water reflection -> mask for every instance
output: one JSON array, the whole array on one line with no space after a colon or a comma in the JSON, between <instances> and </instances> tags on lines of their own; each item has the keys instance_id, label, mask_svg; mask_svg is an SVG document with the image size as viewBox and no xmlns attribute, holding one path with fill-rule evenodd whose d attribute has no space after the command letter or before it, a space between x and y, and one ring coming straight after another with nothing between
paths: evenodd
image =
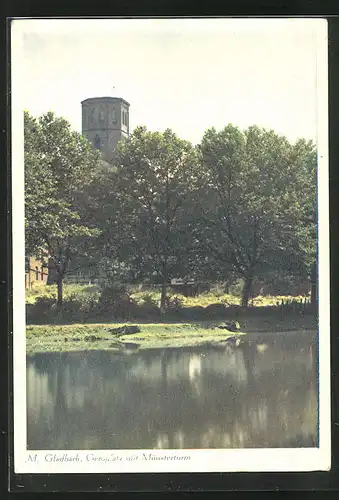
<instances>
[{"instance_id":1,"label":"water reflection","mask_svg":"<svg viewBox=\"0 0 339 500\"><path fill-rule=\"evenodd\" d=\"M309 347L284 349L272 347L259 353L255 345L245 349L216 348L151 350L126 354L101 351L35 354L27 357L28 423L28 449L96 449L266 447L288 447L317 446L317 399L316 360L314 349Z\"/></svg>"}]
</instances>

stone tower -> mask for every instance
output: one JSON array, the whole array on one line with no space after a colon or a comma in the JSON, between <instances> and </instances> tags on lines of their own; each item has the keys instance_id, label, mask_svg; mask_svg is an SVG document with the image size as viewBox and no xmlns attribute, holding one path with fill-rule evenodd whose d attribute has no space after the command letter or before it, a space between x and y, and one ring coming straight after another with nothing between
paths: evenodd
<instances>
[{"instance_id":1,"label":"stone tower","mask_svg":"<svg viewBox=\"0 0 339 500\"><path fill-rule=\"evenodd\" d=\"M82 133L93 145L93 146L101 151L103 160L112 163L114 160L114 155L118 142L128 137L129 133L129 103L122 98L112 97L98 97L94 98L88 98L81 102L82 108Z\"/></svg>"}]
</instances>

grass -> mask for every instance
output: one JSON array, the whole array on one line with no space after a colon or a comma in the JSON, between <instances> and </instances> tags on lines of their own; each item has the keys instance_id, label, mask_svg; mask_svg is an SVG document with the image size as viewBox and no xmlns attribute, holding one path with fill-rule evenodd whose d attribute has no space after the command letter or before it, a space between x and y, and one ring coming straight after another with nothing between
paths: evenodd
<instances>
[{"instance_id":1,"label":"grass","mask_svg":"<svg viewBox=\"0 0 339 500\"><path fill-rule=\"evenodd\" d=\"M215 328L216 324L207 323L203 324L185 323L180 324L152 323L139 325L142 332L119 336L110 333L110 329L121 325L121 323L86 325L79 324L58 326L52 325L40 325L28 326L26 331L27 347L28 352L65 350L99 349L124 349L126 344L135 344L142 348L193 346L201 344L220 341L234 334Z\"/></svg>"},{"instance_id":2,"label":"grass","mask_svg":"<svg viewBox=\"0 0 339 500\"><path fill-rule=\"evenodd\" d=\"M93 349L118 350L129 348L128 344L132 344L132 347L143 349L173 347L195 346L203 344L217 344L234 335L251 335L251 338L264 338L271 333L283 332L308 331L315 331L317 327L315 320L307 316L293 322L289 320L272 322L272 318L249 318L241 320L241 331L236 334L217 328L219 322L206 321L198 323L130 323L140 327L142 332L119 336L113 334L108 330L122 325L119 323L78 324L68 325L35 325L27 326L26 334L27 342L27 352L85 350Z\"/></svg>"},{"instance_id":3,"label":"grass","mask_svg":"<svg viewBox=\"0 0 339 500\"><path fill-rule=\"evenodd\" d=\"M159 305L160 301L160 294L159 290L139 291L131 289L126 293L120 290L110 288L101 290L98 286L90 286L65 284L64 289L64 301L61 309L56 308L56 298L57 292L55 286L38 286L26 292L26 318L28 324L41 324L100 323L120 321L158 322L161 317ZM219 288L215 288L212 292L204 293L194 297L188 297L178 294L173 294L169 288L166 321L170 322L199 321L211 319L231 319L243 316L243 311L239 304L241 299L235 295L226 294ZM294 314L300 312L304 313L308 307L305 302L309 302L309 297L269 296L259 296L251 300L249 306L249 314L262 316L287 314L288 310Z\"/></svg>"},{"instance_id":4,"label":"grass","mask_svg":"<svg viewBox=\"0 0 339 500\"><path fill-rule=\"evenodd\" d=\"M240 301L238 296L223 293L221 289L194 297L187 297L177 294L169 294L170 300L175 298L181 313L186 311L188 319L175 314L162 320L148 317L118 323L116 319L105 319L97 317L91 321L73 315L74 321L65 320L65 324L49 324L57 322L52 308L46 317L40 321L48 324L33 324L26 326L27 352L48 351L61 351L95 349L123 349L125 345L134 344L134 347L143 348L193 346L206 343L220 343L233 333L216 328L219 323L215 317L208 319L204 313L200 320L192 320L190 308L201 307L203 311L211 305L220 304L227 306L230 315L236 312L236 318L242 327L238 335L280 332L317 330L317 321L314 316L276 308L282 302L300 302L308 297L271 296L257 297L249 304L254 307L245 312L231 306L238 306ZM65 284L64 289L64 297L65 305L73 305L73 309L77 311L89 304L99 302L100 290L98 286ZM26 291L26 303L33 307L37 299L56 299L56 285L44 286L40 284ZM156 306L160 299L160 292L156 290L146 291L138 291L132 290L130 294L135 303L142 308L145 304ZM109 332L110 329L127 323L137 325L142 329L140 333L118 337Z\"/></svg>"},{"instance_id":5,"label":"grass","mask_svg":"<svg viewBox=\"0 0 339 500\"><path fill-rule=\"evenodd\" d=\"M223 304L227 306L235 306L240 305L241 300L240 297L230 294L215 292L206 292L194 297L187 297L181 294L171 292L167 295L171 298L175 297L179 299L184 307L206 307L212 304ZM282 302L287 303L293 300L294 301L299 302L303 300L309 300L308 297L302 296L289 296L285 295L273 296L260 296L260 295L250 300L250 305L256 307L256 306L267 307L280 305ZM148 292L141 291L132 293L132 298L135 299L138 304L142 304L145 296L152 298L156 304L160 301L160 292L156 291Z\"/></svg>"},{"instance_id":6,"label":"grass","mask_svg":"<svg viewBox=\"0 0 339 500\"><path fill-rule=\"evenodd\" d=\"M26 348L27 352L65 351L86 349L90 346L97 349L104 348L115 348L115 338L109 336L107 330L103 325L64 325L60 326L54 325L41 325L27 326L26 331Z\"/></svg>"},{"instance_id":7,"label":"grass","mask_svg":"<svg viewBox=\"0 0 339 500\"><path fill-rule=\"evenodd\" d=\"M35 282L32 288L26 290L26 304L34 304L38 298L50 299L57 299L57 285L45 285L40 282ZM63 288L63 296L64 300L76 297L80 299L86 297L91 296L95 298L99 298L100 293L100 289L95 285L85 285L69 284L65 284Z\"/></svg>"},{"instance_id":8,"label":"grass","mask_svg":"<svg viewBox=\"0 0 339 500\"><path fill-rule=\"evenodd\" d=\"M240 297L235 295L223 293L219 288L213 291L203 293L195 297L187 297L183 295L169 291L168 295L169 299L175 297L179 299L183 307L206 307L212 304L224 304L227 306L240 305ZM89 296L98 299L100 294L100 287L93 285L65 284L63 294L65 300L76 297L80 299ZM309 297L301 296L278 295L280 296L258 296L250 300L250 305L255 307L258 306L265 307L276 306L282 303L293 301L299 302L303 300L309 300ZM38 282L30 289L26 290L26 304L34 304L38 298L57 298L57 290L56 285L44 285ZM155 303L160 303L160 291L156 290L144 291L135 291L131 290L131 297L135 300L137 304L142 305L143 303L152 301Z\"/></svg>"}]
</instances>

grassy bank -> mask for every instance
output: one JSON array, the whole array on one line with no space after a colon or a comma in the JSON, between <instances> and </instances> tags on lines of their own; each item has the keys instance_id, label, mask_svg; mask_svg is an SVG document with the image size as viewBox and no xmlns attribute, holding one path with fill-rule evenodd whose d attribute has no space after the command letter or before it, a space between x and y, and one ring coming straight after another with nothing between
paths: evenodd
<instances>
[{"instance_id":1,"label":"grassy bank","mask_svg":"<svg viewBox=\"0 0 339 500\"><path fill-rule=\"evenodd\" d=\"M117 335L109 331L113 328L119 327L122 323L111 323L60 325L27 325L27 352L84 350L93 349L129 350L165 347L174 347L195 346L203 344L216 344L223 343L228 337L250 335L253 340L261 341L266 338L273 339L277 338L284 332L314 332L317 328L315 319L309 316L280 319L265 317L242 318L240 331L235 334L226 330L217 328L220 322L209 321L182 323L132 323L140 328L140 332L126 335Z\"/></svg>"},{"instance_id":2,"label":"grassy bank","mask_svg":"<svg viewBox=\"0 0 339 500\"><path fill-rule=\"evenodd\" d=\"M225 331L213 328L209 325L183 324L145 324L139 325L141 331L138 333L118 336L110 332L111 329L122 325L120 324L72 325L55 326L51 325L27 326L27 351L66 350L99 349L111 349L118 350L130 347L135 348L176 347L192 345L221 340L233 334L225 335Z\"/></svg>"},{"instance_id":3,"label":"grassy bank","mask_svg":"<svg viewBox=\"0 0 339 500\"><path fill-rule=\"evenodd\" d=\"M179 293L171 291L169 286L168 295L169 299L176 298L182 308L199 307L207 307L212 304L223 304L226 306L240 306L240 295L232 294L227 294L221 287L215 287L212 291L203 293L192 297L187 297ZM95 302L99 300L100 294L100 288L95 285L65 284L63 293L65 302L72 300L86 301L86 299L91 299ZM299 302L305 300L309 300L309 296L274 295L276 296L267 295L263 296L259 295L250 299L249 305L252 307L273 307L283 303L294 302ZM56 300L57 294L56 284L47 286L37 282L32 289L26 289L26 304L33 305L40 299L52 299ZM137 305L150 304L157 305L160 301L160 289L139 291L135 288L131 287L128 292L131 298Z\"/></svg>"},{"instance_id":4,"label":"grassy bank","mask_svg":"<svg viewBox=\"0 0 339 500\"><path fill-rule=\"evenodd\" d=\"M64 303L62 309L58 311L56 307L56 286L38 286L26 292L27 316L27 352L48 351L61 351L95 349L111 349L115 350L144 348L192 346L208 343L218 344L234 334L216 327L227 319L237 319L241 327L237 335L297 331L314 331L318 328L316 318L305 310L309 297L264 296L252 299L248 310L244 310L239 306L240 298L235 295L225 294L221 288L192 297L187 297L169 291L168 312L164 318L160 314L159 306L160 294L158 290L148 290L140 291L133 289L118 291L106 289L102 290L98 286L64 285ZM123 324L138 325L141 331L137 334L116 336L109 330Z\"/></svg>"},{"instance_id":5,"label":"grassy bank","mask_svg":"<svg viewBox=\"0 0 339 500\"><path fill-rule=\"evenodd\" d=\"M111 323L125 321L157 323L163 320L160 310L160 292L156 290L150 290L138 291L132 288L105 288L101 289L97 286L65 285L64 290L64 299L62 307L58 308L56 302L57 291L55 286L40 286L26 291L26 315L28 324L46 324ZM258 296L250 300L248 311L243 311L240 305L240 298L236 295L226 294L220 287L213 290L193 297L186 297L169 290L167 301L166 321L170 323L175 322L179 323L240 318L246 314L262 316L285 316L291 313L294 317L298 313L307 314L310 305L308 296L293 297L289 296Z\"/></svg>"}]
</instances>

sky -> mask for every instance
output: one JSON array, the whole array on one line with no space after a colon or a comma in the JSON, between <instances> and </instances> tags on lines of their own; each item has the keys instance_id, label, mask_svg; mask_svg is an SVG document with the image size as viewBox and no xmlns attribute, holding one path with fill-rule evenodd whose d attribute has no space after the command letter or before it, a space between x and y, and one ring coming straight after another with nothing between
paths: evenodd
<instances>
[{"instance_id":1,"label":"sky","mask_svg":"<svg viewBox=\"0 0 339 500\"><path fill-rule=\"evenodd\" d=\"M286 19L57 19L14 20L12 35L17 50L13 50L12 63L20 68L20 98L22 107L36 117L50 110L68 119L74 129L81 131L81 101L89 97L110 96L122 97L130 103L130 129L142 124L151 130L163 130L170 128L181 137L196 144L200 141L206 129L213 126L219 129L231 123L243 129L254 124L273 130L288 137L292 142L301 137L316 139L317 88L316 71L317 67L316 46L317 28L323 20Z\"/></svg>"}]
</instances>

